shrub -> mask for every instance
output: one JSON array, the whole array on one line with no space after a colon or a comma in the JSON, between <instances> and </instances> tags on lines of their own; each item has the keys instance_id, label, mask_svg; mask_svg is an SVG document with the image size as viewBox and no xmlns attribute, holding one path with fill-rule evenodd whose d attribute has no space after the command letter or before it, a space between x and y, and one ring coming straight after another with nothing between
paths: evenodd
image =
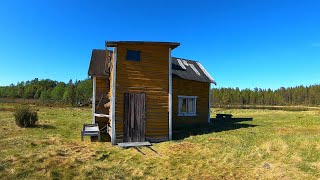
<instances>
[{"instance_id":1,"label":"shrub","mask_svg":"<svg viewBox=\"0 0 320 180\"><path fill-rule=\"evenodd\" d=\"M17 107L14 113L15 120L16 124L20 127L30 127L35 126L38 121L38 116L36 111L32 111L29 106L20 106L18 107Z\"/></svg>"}]
</instances>

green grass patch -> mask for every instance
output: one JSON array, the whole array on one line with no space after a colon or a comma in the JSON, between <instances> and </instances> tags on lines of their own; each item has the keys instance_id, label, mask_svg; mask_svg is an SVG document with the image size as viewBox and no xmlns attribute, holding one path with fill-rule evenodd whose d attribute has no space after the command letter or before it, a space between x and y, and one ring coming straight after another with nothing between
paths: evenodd
<instances>
[{"instance_id":1,"label":"green grass patch","mask_svg":"<svg viewBox=\"0 0 320 180\"><path fill-rule=\"evenodd\" d=\"M139 149L122 149L109 143L92 143L87 139L82 143L80 139L80 133L83 123L90 123L91 113L90 108L52 107L35 107L38 109L39 123L36 128L19 128L15 123L12 110L14 104L0 104L0 177L7 179L41 179L45 178L54 179L94 179L142 179L146 178L159 179L260 179L316 179L320 177L320 111L316 109L311 109L307 111L292 111L257 109L212 109L212 116L217 113L232 113L235 117L243 120L235 121L216 121L205 131L194 131L190 130L188 135L173 141L154 144L151 148L144 147ZM244 118L254 118L249 120Z\"/></svg>"}]
</instances>

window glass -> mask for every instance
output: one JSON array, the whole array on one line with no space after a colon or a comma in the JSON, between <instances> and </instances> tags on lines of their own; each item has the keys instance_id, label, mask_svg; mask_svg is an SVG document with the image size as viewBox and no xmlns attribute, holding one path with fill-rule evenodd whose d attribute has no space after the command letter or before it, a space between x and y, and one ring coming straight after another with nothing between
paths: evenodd
<instances>
[{"instance_id":1,"label":"window glass","mask_svg":"<svg viewBox=\"0 0 320 180\"><path fill-rule=\"evenodd\" d=\"M180 112L187 112L187 99L182 99L181 109Z\"/></svg>"},{"instance_id":2,"label":"window glass","mask_svg":"<svg viewBox=\"0 0 320 180\"><path fill-rule=\"evenodd\" d=\"M188 111L186 112L190 113L194 113L195 112L194 109L194 99L188 99L188 103L187 108L188 106Z\"/></svg>"},{"instance_id":3,"label":"window glass","mask_svg":"<svg viewBox=\"0 0 320 180\"><path fill-rule=\"evenodd\" d=\"M127 53L126 60L131 61L140 61L140 51L131 50L127 50Z\"/></svg>"}]
</instances>

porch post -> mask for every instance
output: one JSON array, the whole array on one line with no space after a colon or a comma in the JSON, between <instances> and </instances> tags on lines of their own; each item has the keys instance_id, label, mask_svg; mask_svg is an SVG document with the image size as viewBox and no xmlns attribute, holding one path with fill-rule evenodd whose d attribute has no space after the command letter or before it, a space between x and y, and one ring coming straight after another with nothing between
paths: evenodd
<instances>
[{"instance_id":1,"label":"porch post","mask_svg":"<svg viewBox=\"0 0 320 180\"><path fill-rule=\"evenodd\" d=\"M211 95L212 97L211 92L211 83L209 83L209 96L208 109L209 113L208 111L208 123L210 123L211 109Z\"/></svg>"},{"instance_id":2,"label":"porch post","mask_svg":"<svg viewBox=\"0 0 320 180\"><path fill-rule=\"evenodd\" d=\"M93 90L92 93L93 91L92 98L92 124L95 124L96 123L95 119L95 115L93 114L95 114L95 110L96 96L96 76L93 76L93 80L92 82L93 86Z\"/></svg>"}]
</instances>

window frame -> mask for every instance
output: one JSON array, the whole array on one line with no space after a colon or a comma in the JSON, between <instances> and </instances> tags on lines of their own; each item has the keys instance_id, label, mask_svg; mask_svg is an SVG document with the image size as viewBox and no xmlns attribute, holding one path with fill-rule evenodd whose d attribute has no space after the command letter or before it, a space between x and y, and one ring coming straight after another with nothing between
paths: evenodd
<instances>
[{"instance_id":1,"label":"window frame","mask_svg":"<svg viewBox=\"0 0 320 180\"><path fill-rule=\"evenodd\" d=\"M195 96L185 96L179 95L178 98L178 116L197 116L197 98L199 97ZM189 102L188 104L188 99L193 99L194 103L193 104L193 110L195 111L191 112L188 112L188 106ZM181 112L181 110L182 104L184 99L186 99L186 110L187 112Z\"/></svg>"},{"instance_id":2,"label":"window frame","mask_svg":"<svg viewBox=\"0 0 320 180\"><path fill-rule=\"evenodd\" d=\"M130 61L137 62L141 61L141 51L137 50L127 49L126 52L126 61ZM130 59L128 56L128 54L129 52L134 53L132 52L137 53L139 54L139 59Z\"/></svg>"}]
</instances>

